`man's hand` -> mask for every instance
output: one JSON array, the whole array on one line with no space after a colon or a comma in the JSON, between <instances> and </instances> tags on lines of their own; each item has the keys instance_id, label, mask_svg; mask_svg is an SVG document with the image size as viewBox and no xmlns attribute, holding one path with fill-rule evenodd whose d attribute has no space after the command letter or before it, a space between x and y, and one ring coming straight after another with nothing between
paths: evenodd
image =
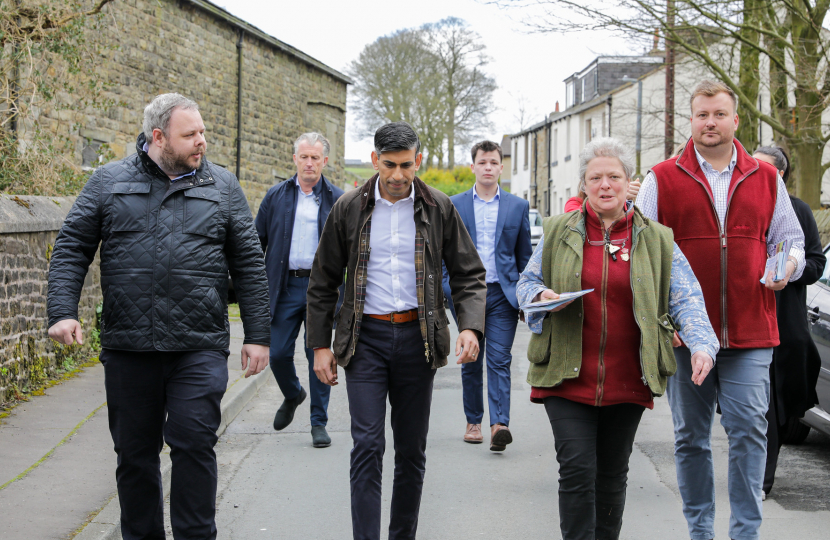
<instances>
[{"instance_id":1,"label":"man's hand","mask_svg":"<svg viewBox=\"0 0 830 540\"><path fill-rule=\"evenodd\" d=\"M705 379L715 364L713 360L707 353L699 351L692 355L691 359L692 371L692 375L691 379L693 383L699 386L702 385Z\"/></svg>"},{"instance_id":2,"label":"man's hand","mask_svg":"<svg viewBox=\"0 0 830 540\"><path fill-rule=\"evenodd\" d=\"M629 187L626 196L627 200L634 201L637 196L641 186L641 182L637 180L629 182Z\"/></svg>"},{"instance_id":3,"label":"man's hand","mask_svg":"<svg viewBox=\"0 0 830 540\"><path fill-rule=\"evenodd\" d=\"M461 331L457 339L455 352L456 356L460 356L457 361L457 364L469 363L475 361L479 352L479 345L478 340L474 331L469 329Z\"/></svg>"},{"instance_id":4,"label":"man's hand","mask_svg":"<svg viewBox=\"0 0 830 540\"><path fill-rule=\"evenodd\" d=\"M550 289L546 289L536 296L533 301L536 302L547 300L559 300L559 295ZM556 312L562 310L573 302L573 300L565 303L557 306L554 308L547 311L551 312Z\"/></svg>"},{"instance_id":5,"label":"man's hand","mask_svg":"<svg viewBox=\"0 0 830 540\"><path fill-rule=\"evenodd\" d=\"M269 347L255 344L244 344L241 350L241 364L242 370L247 370L245 374L245 378L258 374L268 366L269 360Z\"/></svg>"},{"instance_id":6,"label":"man's hand","mask_svg":"<svg viewBox=\"0 0 830 540\"><path fill-rule=\"evenodd\" d=\"M82 328L79 322L73 319L65 319L57 323L48 329L48 334L50 338L59 343L66 345L72 345L76 339L79 345L83 345L83 339Z\"/></svg>"},{"instance_id":7,"label":"man's hand","mask_svg":"<svg viewBox=\"0 0 830 540\"><path fill-rule=\"evenodd\" d=\"M792 260L788 260L786 264L786 270L785 277L779 281L773 281L773 272L769 271L766 276L765 281L765 287L774 291L782 290L788 283L795 270L795 264Z\"/></svg>"},{"instance_id":8,"label":"man's hand","mask_svg":"<svg viewBox=\"0 0 830 540\"><path fill-rule=\"evenodd\" d=\"M337 362L334 355L328 347L314 350L314 371L320 381L329 386L334 386L338 384L337 379Z\"/></svg>"}]
</instances>

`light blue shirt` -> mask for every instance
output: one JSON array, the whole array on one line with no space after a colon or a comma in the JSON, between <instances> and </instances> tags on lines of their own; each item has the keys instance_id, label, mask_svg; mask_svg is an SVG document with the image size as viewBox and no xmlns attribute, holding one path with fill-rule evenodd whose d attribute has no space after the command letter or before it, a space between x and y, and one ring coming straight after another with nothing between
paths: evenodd
<instances>
[{"instance_id":1,"label":"light blue shirt","mask_svg":"<svg viewBox=\"0 0 830 540\"><path fill-rule=\"evenodd\" d=\"M191 171L191 172L183 174L174 178L170 180L172 184L173 183L179 180L188 177L197 175L196 174L196 169L195 169ZM149 146L147 142L145 142L143 147L142 150L146 153L148 153Z\"/></svg>"},{"instance_id":2,"label":"light blue shirt","mask_svg":"<svg viewBox=\"0 0 830 540\"><path fill-rule=\"evenodd\" d=\"M370 255L367 267L367 283L364 310L364 314L386 314L418 308L416 285L415 250L416 229L414 218L414 187L410 187L410 195L394 204L381 197L378 180L375 185L375 207L371 215Z\"/></svg>"},{"instance_id":3,"label":"light blue shirt","mask_svg":"<svg viewBox=\"0 0 830 540\"><path fill-rule=\"evenodd\" d=\"M486 201L479 197L474 185L473 190L473 202L475 218L477 249L486 271L486 283L495 283L499 282L495 259L495 244L496 226L498 217L500 193L500 187L497 187L497 193L491 200Z\"/></svg>"},{"instance_id":4,"label":"light blue shirt","mask_svg":"<svg viewBox=\"0 0 830 540\"><path fill-rule=\"evenodd\" d=\"M686 258L675 243L673 250L668 309L670 315L679 327L678 334L693 354L699 351L705 352L715 361L719 348L719 343L708 317L701 288ZM542 255L544 248L544 235L540 240L518 282L517 295L520 305L525 305L546 289L542 272ZM546 312L526 314L526 321L532 332L538 334L542 333L542 325Z\"/></svg>"},{"instance_id":5,"label":"light blue shirt","mask_svg":"<svg viewBox=\"0 0 830 540\"><path fill-rule=\"evenodd\" d=\"M307 194L302 191L298 179L295 178L298 195L289 255L289 270L298 270L311 268L319 241L318 230L319 199L313 190Z\"/></svg>"}]
</instances>

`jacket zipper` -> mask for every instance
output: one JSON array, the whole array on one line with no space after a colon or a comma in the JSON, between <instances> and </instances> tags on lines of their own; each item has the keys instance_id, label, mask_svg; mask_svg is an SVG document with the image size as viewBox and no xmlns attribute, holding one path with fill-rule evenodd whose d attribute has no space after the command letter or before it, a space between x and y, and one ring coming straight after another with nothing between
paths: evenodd
<instances>
[{"instance_id":1,"label":"jacket zipper","mask_svg":"<svg viewBox=\"0 0 830 540\"><path fill-rule=\"evenodd\" d=\"M604 360L604 352L607 340L607 308L606 304L607 292L608 260L607 247L603 247L603 260L602 275L601 298L601 315L602 325L598 363L597 388L595 406L601 406L604 390L605 371ZM610 237L610 231L608 231L608 237Z\"/></svg>"},{"instance_id":2,"label":"jacket zipper","mask_svg":"<svg viewBox=\"0 0 830 540\"><path fill-rule=\"evenodd\" d=\"M641 371L641 379L644 385L649 386L645 374L645 370L643 360L643 328L637 316L636 305L637 297L633 282L633 262L630 266L630 285L632 292L632 305L634 313L634 319L640 329L641 337L639 360ZM635 232L632 227L632 244L630 252L632 261L633 261L635 246L636 248Z\"/></svg>"}]
</instances>

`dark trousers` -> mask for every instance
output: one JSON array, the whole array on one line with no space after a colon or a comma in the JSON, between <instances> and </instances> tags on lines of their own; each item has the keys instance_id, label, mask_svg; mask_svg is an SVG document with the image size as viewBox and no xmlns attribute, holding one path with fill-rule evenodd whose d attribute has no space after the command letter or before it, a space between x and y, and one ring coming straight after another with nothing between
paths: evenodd
<instances>
[{"instance_id":1,"label":"dark trousers","mask_svg":"<svg viewBox=\"0 0 830 540\"><path fill-rule=\"evenodd\" d=\"M105 381L110 429L117 455L116 480L121 509L121 529L124 540L165 540L163 516L163 497L159 454L165 441L170 447L172 466L170 502L171 523L175 540L216 539L215 504L217 485L217 464L213 448L218 439L216 434L221 418L220 403L227 386L228 376L227 362L229 351L153 352L133 352L104 349L100 356L105 369Z\"/></svg>"},{"instance_id":2,"label":"dark trousers","mask_svg":"<svg viewBox=\"0 0 830 540\"><path fill-rule=\"evenodd\" d=\"M282 292L279 298L271 324L270 366L280 389L286 399L293 399L300 394L301 385L296 373L294 357L296 343L301 325L305 325L306 313L306 297L309 277L289 277L286 290ZM310 404L310 418L312 426L327 426L327 411L331 387L321 382L313 371L314 359L313 350L305 346L306 338L304 331L303 344L308 363Z\"/></svg>"},{"instance_id":3,"label":"dark trousers","mask_svg":"<svg viewBox=\"0 0 830 540\"><path fill-rule=\"evenodd\" d=\"M488 283L487 292L484 336L479 342L480 355L476 361L462 365L463 404L467 422L473 424L481 424L484 412L483 395L483 365L486 360L487 370L487 387L490 426L499 423L509 426L512 348L518 321L518 311L508 301L499 283Z\"/></svg>"},{"instance_id":4,"label":"dark trousers","mask_svg":"<svg viewBox=\"0 0 830 540\"><path fill-rule=\"evenodd\" d=\"M586 405L557 397L547 397L544 403L554 433L556 456L559 466L559 498L560 526L563 540L614 540L619 538L625 502L629 461L637 428L644 410L643 405L623 404L599 407Z\"/></svg>"},{"instance_id":5,"label":"dark trousers","mask_svg":"<svg viewBox=\"0 0 830 540\"><path fill-rule=\"evenodd\" d=\"M435 372L427 360L418 320L400 325L364 316L355 354L345 369L353 443L350 474L353 535L355 540L379 540L380 533L382 465L386 442L385 431L386 399L390 402L395 455L395 466L388 540L415 539L425 470L427 437L434 376Z\"/></svg>"}]
</instances>

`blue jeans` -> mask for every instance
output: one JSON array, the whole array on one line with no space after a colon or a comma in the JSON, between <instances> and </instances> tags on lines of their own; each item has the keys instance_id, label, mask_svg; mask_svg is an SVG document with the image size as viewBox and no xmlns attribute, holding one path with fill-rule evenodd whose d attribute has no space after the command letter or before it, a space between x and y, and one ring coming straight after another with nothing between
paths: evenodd
<instances>
[{"instance_id":1,"label":"blue jeans","mask_svg":"<svg viewBox=\"0 0 830 540\"><path fill-rule=\"evenodd\" d=\"M271 324L270 366L281 391L286 399L294 399L300 394L301 385L296 373L294 361L295 346L301 324L305 324L306 312L306 296L309 277L289 277L286 290L280 295ZM309 372L309 392L311 400L310 417L312 426L325 426L327 422L327 410L331 387L320 382L313 370L314 362L313 350L305 346L306 339L304 331L303 341Z\"/></svg>"},{"instance_id":2,"label":"blue jeans","mask_svg":"<svg viewBox=\"0 0 830 540\"><path fill-rule=\"evenodd\" d=\"M762 517L761 494L765 467L767 421L765 415L769 405L770 387L769 368L772 358L772 349L726 349L719 352L715 366L701 386L692 384L690 351L686 347L674 349L678 367L676 375L669 378L667 392L675 429L675 458L679 488L683 501L683 508L692 540L714 539L715 496L714 471L710 440L716 405L720 405L722 414L721 422L729 438L729 458L728 481L731 512L729 534L733 540L758 540Z\"/></svg>"},{"instance_id":3,"label":"blue jeans","mask_svg":"<svg viewBox=\"0 0 830 540\"><path fill-rule=\"evenodd\" d=\"M483 395L483 363L487 363L488 399L491 426L498 423L509 425L512 349L518 321L518 310L511 305L505 296L499 283L487 283L487 289L484 336L479 342L480 357L474 362L462 364L463 405L467 422L473 424L481 424L484 412Z\"/></svg>"}]
</instances>

